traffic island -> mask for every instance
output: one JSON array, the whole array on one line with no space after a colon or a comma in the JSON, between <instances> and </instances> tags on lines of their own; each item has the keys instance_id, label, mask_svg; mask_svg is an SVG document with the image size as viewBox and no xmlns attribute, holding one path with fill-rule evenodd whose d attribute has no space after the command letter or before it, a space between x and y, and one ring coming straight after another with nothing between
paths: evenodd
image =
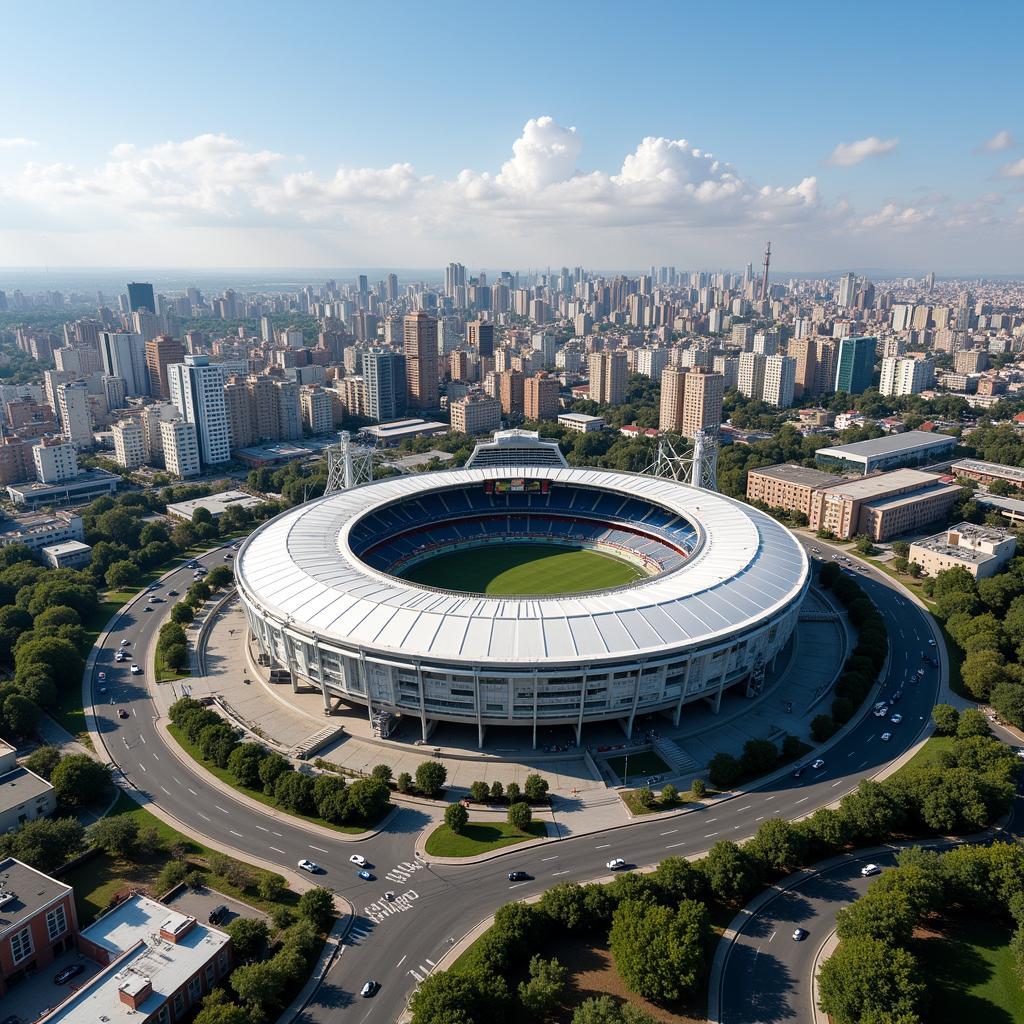
<instances>
[{"instance_id":1,"label":"traffic island","mask_svg":"<svg viewBox=\"0 0 1024 1024\"><path fill-rule=\"evenodd\" d=\"M447 824L441 824L430 833L426 840L425 851L428 856L439 858L458 858L473 857L493 852L506 847L547 838L548 833L546 823L542 821L531 821L523 831L506 822L498 821L472 821L463 826L459 833L454 833Z\"/></svg>"}]
</instances>

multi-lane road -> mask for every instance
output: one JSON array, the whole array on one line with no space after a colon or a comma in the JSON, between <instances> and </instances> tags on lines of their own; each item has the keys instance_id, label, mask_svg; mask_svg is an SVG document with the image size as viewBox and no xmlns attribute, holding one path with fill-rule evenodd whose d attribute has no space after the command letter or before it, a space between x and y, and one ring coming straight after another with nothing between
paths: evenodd
<instances>
[{"instance_id":1,"label":"multi-lane road","mask_svg":"<svg viewBox=\"0 0 1024 1024\"><path fill-rule=\"evenodd\" d=\"M296 821L235 797L210 782L204 771L186 764L170 749L145 677L129 674L132 661L146 668L150 649L172 601L145 612L146 595L132 603L95 659L92 682L98 732L128 785L182 823L183 829L236 851L238 856L293 869L300 858L313 859L326 870L318 879L352 902L355 914L347 945L306 1014L309 1021L394 1021L418 982L432 971L451 944L506 901L532 895L562 881L584 881L606 875L605 862L616 856L635 866L650 865L672 855L697 856L722 839L745 839L768 817L798 818L836 800L912 745L927 722L938 689L938 671L928 665L923 680L913 681L934 636L927 617L880 573L856 574L889 626L892 655L879 693L887 697L901 689L901 723L895 726L867 714L823 753L824 767L783 777L707 807L601 832L511 851L492 861L462 866L420 863L413 854L415 837L429 822L424 812L406 805L388 819L385 832L363 841L329 839ZM184 566L162 582L158 595L187 590L193 572ZM347 858L356 851L371 861L377 882L360 882ZM369 977L383 986L374 999L361 1000L356 993ZM119 665L113 660L123 638L128 640L129 660ZM530 881L510 884L506 875L515 869L530 873ZM201 558L209 566L224 564L222 548ZM99 694L98 672L105 672L107 694ZM383 902L385 890L396 894L395 902Z\"/></svg>"}]
</instances>

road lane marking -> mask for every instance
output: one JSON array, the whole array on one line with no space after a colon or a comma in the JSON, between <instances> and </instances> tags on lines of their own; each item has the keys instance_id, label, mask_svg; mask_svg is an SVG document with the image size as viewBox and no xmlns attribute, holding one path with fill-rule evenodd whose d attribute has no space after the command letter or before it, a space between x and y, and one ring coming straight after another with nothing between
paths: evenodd
<instances>
[{"instance_id":1,"label":"road lane marking","mask_svg":"<svg viewBox=\"0 0 1024 1024\"><path fill-rule=\"evenodd\" d=\"M569 873L571 869L565 869L557 872L553 872L553 877L563 875Z\"/></svg>"},{"instance_id":2,"label":"road lane marking","mask_svg":"<svg viewBox=\"0 0 1024 1024\"><path fill-rule=\"evenodd\" d=\"M242 834L237 832L233 830L229 830L232 834L236 836L236 837L243 838Z\"/></svg>"},{"instance_id":3,"label":"road lane marking","mask_svg":"<svg viewBox=\"0 0 1024 1024\"><path fill-rule=\"evenodd\" d=\"M198 796L198 794L192 789L188 787L186 787L191 794L194 795Z\"/></svg>"},{"instance_id":4,"label":"road lane marking","mask_svg":"<svg viewBox=\"0 0 1024 1024\"><path fill-rule=\"evenodd\" d=\"M258 829L269 833L270 830L267 828L262 826L256 825L255 827Z\"/></svg>"},{"instance_id":5,"label":"road lane marking","mask_svg":"<svg viewBox=\"0 0 1024 1024\"><path fill-rule=\"evenodd\" d=\"M278 848L269 845L269 849L274 850L274 851L282 854L282 855L286 852Z\"/></svg>"},{"instance_id":6,"label":"road lane marking","mask_svg":"<svg viewBox=\"0 0 1024 1024\"><path fill-rule=\"evenodd\" d=\"M848 758L854 756L857 750L853 750L849 752L847 756Z\"/></svg>"},{"instance_id":7,"label":"road lane marking","mask_svg":"<svg viewBox=\"0 0 1024 1024\"><path fill-rule=\"evenodd\" d=\"M208 822L212 820L204 814L200 812L198 812L200 817L201 817Z\"/></svg>"},{"instance_id":8,"label":"road lane marking","mask_svg":"<svg viewBox=\"0 0 1024 1024\"><path fill-rule=\"evenodd\" d=\"M804 802L810 798L805 796L806 797L799 799L801 800L796 801L796 805L798 805Z\"/></svg>"},{"instance_id":9,"label":"road lane marking","mask_svg":"<svg viewBox=\"0 0 1024 1024\"><path fill-rule=\"evenodd\" d=\"M318 851L324 853L329 853L330 851L320 847L310 844L310 848Z\"/></svg>"},{"instance_id":10,"label":"road lane marking","mask_svg":"<svg viewBox=\"0 0 1024 1024\"><path fill-rule=\"evenodd\" d=\"M170 795L170 791L165 787L161 785L160 787L163 792L168 795Z\"/></svg>"},{"instance_id":11,"label":"road lane marking","mask_svg":"<svg viewBox=\"0 0 1024 1024\"><path fill-rule=\"evenodd\" d=\"M545 857L547 858L542 858L541 862L545 862L553 860L558 859L558 855L554 855L556 856Z\"/></svg>"},{"instance_id":12,"label":"road lane marking","mask_svg":"<svg viewBox=\"0 0 1024 1024\"><path fill-rule=\"evenodd\" d=\"M864 767L868 765L869 761L865 760L866 761L863 761L859 767L863 768Z\"/></svg>"},{"instance_id":13,"label":"road lane marking","mask_svg":"<svg viewBox=\"0 0 1024 1024\"><path fill-rule=\"evenodd\" d=\"M709 818L711 819L707 819L707 823L713 823L717 821L719 819L715 818Z\"/></svg>"},{"instance_id":14,"label":"road lane marking","mask_svg":"<svg viewBox=\"0 0 1024 1024\"><path fill-rule=\"evenodd\" d=\"M414 970L411 970L407 972L412 975L418 983L423 983L423 977Z\"/></svg>"},{"instance_id":15,"label":"road lane marking","mask_svg":"<svg viewBox=\"0 0 1024 1024\"><path fill-rule=\"evenodd\" d=\"M429 959L430 958L425 958L426 962L427 963L431 965L431 967L432 967L436 966L435 962Z\"/></svg>"},{"instance_id":16,"label":"road lane marking","mask_svg":"<svg viewBox=\"0 0 1024 1024\"><path fill-rule=\"evenodd\" d=\"M765 816L760 816L756 818L755 821L759 821L763 820L763 817Z\"/></svg>"},{"instance_id":17,"label":"road lane marking","mask_svg":"<svg viewBox=\"0 0 1024 1024\"><path fill-rule=\"evenodd\" d=\"M595 847L596 850L606 849L610 847L611 844L604 844Z\"/></svg>"},{"instance_id":18,"label":"road lane marking","mask_svg":"<svg viewBox=\"0 0 1024 1024\"><path fill-rule=\"evenodd\" d=\"M705 835L704 838L709 838L717 835L720 834L716 831Z\"/></svg>"},{"instance_id":19,"label":"road lane marking","mask_svg":"<svg viewBox=\"0 0 1024 1024\"><path fill-rule=\"evenodd\" d=\"M777 933L777 931L773 931L768 940L770 942L773 940Z\"/></svg>"},{"instance_id":20,"label":"road lane marking","mask_svg":"<svg viewBox=\"0 0 1024 1024\"><path fill-rule=\"evenodd\" d=\"M271 833L277 837L282 837L283 839L283 835L281 833L273 832Z\"/></svg>"},{"instance_id":21,"label":"road lane marking","mask_svg":"<svg viewBox=\"0 0 1024 1024\"><path fill-rule=\"evenodd\" d=\"M677 842L679 843L670 844L665 847L665 849L672 849L684 846L687 844L684 842Z\"/></svg>"},{"instance_id":22,"label":"road lane marking","mask_svg":"<svg viewBox=\"0 0 1024 1024\"><path fill-rule=\"evenodd\" d=\"M509 886L508 887L510 890L528 884L525 880L524 882L519 882Z\"/></svg>"},{"instance_id":23,"label":"road lane marking","mask_svg":"<svg viewBox=\"0 0 1024 1024\"><path fill-rule=\"evenodd\" d=\"M405 961L407 958L407 954L402 957L402 958L396 965L396 969L402 965Z\"/></svg>"},{"instance_id":24,"label":"road lane marking","mask_svg":"<svg viewBox=\"0 0 1024 1024\"><path fill-rule=\"evenodd\" d=\"M775 798L774 794L773 796L765 797L766 801L774 800Z\"/></svg>"},{"instance_id":25,"label":"road lane marking","mask_svg":"<svg viewBox=\"0 0 1024 1024\"><path fill-rule=\"evenodd\" d=\"M148 768L147 767L144 763L140 762L139 761L139 765L141 769L148 772Z\"/></svg>"},{"instance_id":26,"label":"road lane marking","mask_svg":"<svg viewBox=\"0 0 1024 1024\"><path fill-rule=\"evenodd\" d=\"M229 812L225 809L219 806L220 805L215 805L215 808L223 813L228 814Z\"/></svg>"},{"instance_id":27,"label":"road lane marking","mask_svg":"<svg viewBox=\"0 0 1024 1024\"><path fill-rule=\"evenodd\" d=\"M832 789L836 786L840 785L843 780L838 780L832 783Z\"/></svg>"},{"instance_id":28,"label":"road lane marking","mask_svg":"<svg viewBox=\"0 0 1024 1024\"><path fill-rule=\"evenodd\" d=\"M671 835L677 833L679 829L674 829L672 830L666 831L659 834L661 836Z\"/></svg>"}]
</instances>

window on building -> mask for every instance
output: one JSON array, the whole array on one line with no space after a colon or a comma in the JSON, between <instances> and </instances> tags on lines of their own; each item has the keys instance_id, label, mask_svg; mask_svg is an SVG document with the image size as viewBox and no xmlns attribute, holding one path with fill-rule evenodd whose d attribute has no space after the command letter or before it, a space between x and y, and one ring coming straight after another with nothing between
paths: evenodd
<instances>
[{"instance_id":1,"label":"window on building","mask_svg":"<svg viewBox=\"0 0 1024 1024\"><path fill-rule=\"evenodd\" d=\"M211 962L205 966L205 977L207 988L208 990L213 988L215 981L215 971L213 963Z\"/></svg>"},{"instance_id":2,"label":"window on building","mask_svg":"<svg viewBox=\"0 0 1024 1024\"><path fill-rule=\"evenodd\" d=\"M190 1002L194 1003L198 1001L201 995L201 983L198 975L189 980L188 985L188 990Z\"/></svg>"},{"instance_id":3,"label":"window on building","mask_svg":"<svg viewBox=\"0 0 1024 1024\"><path fill-rule=\"evenodd\" d=\"M13 935L10 940L11 952L13 963L17 964L25 959L33 953L34 949L32 941L30 928L26 927Z\"/></svg>"},{"instance_id":4,"label":"window on building","mask_svg":"<svg viewBox=\"0 0 1024 1024\"><path fill-rule=\"evenodd\" d=\"M48 913L46 919L48 935L51 942L64 933L67 927L66 915L63 903Z\"/></svg>"},{"instance_id":5,"label":"window on building","mask_svg":"<svg viewBox=\"0 0 1024 1024\"><path fill-rule=\"evenodd\" d=\"M157 1024L169 1024L170 1018L170 1012L169 1007L165 1004L160 1010L157 1017Z\"/></svg>"},{"instance_id":6,"label":"window on building","mask_svg":"<svg viewBox=\"0 0 1024 1024\"><path fill-rule=\"evenodd\" d=\"M184 994L182 991L178 991L174 997L174 1014L176 1019L180 1017L184 1010Z\"/></svg>"},{"instance_id":7,"label":"window on building","mask_svg":"<svg viewBox=\"0 0 1024 1024\"><path fill-rule=\"evenodd\" d=\"M221 951L218 957L218 969L221 976L225 975L228 970L228 957L226 951Z\"/></svg>"}]
</instances>

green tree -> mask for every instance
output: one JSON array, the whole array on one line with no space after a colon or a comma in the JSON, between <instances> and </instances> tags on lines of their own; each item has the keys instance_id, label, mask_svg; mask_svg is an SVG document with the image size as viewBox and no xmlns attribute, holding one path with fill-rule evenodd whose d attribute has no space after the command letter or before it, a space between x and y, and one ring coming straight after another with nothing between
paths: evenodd
<instances>
[{"instance_id":1,"label":"green tree","mask_svg":"<svg viewBox=\"0 0 1024 1024\"><path fill-rule=\"evenodd\" d=\"M918 962L910 952L867 936L858 936L842 943L821 967L819 973L819 1006L838 1024L859 1024L863 1021L913 1021L918 1020L925 993Z\"/></svg>"},{"instance_id":2,"label":"green tree","mask_svg":"<svg viewBox=\"0 0 1024 1024\"><path fill-rule=\"evenodd\" d=\"M246 742L238 745L232 750L228 758L227 765L228 770L239 785L252 789L257 789L261 787L261 781L259 771L261 762L268 752L261 744L254 742Z\"/></svg>"},{"instance_id":3,"label":"green tree","mask_svg":"<svg viewBox=\"0 0 1024 1024\"><path fill-rule=\"evenodd\" d=\"M272 960L237 967L230 976L230 984L241 999L255 1008L277 1005L282 994L286 980Z\"/></svg>"},{"instance_id":4,"label":"green tree","mask_svg":"<svg viewBox=\"0 0 1024 1024\"><path fill-rule=\"evenodd\" d=\"M691 792L696 799L701 799L706 795L707 791L706 783L701 779L698 778L693 780L691 787Z\"/></svg>"},{"instance_id":5,"label":"green tree","mask_svg":"<svg viewBox=\"0 0 1024 1024\"><path fill-rule=\"evenodd\" d=\"M724 840L716 843L699 863L707 879L710 891L717 898L727 902L742 901L754 890L760 881L757 865L752 857L731 841Z\"/></svg>"},{"instance_id":6,"label":"green tree","mask_svg":"<svg viewBox=\"0 0 1024 1024\"><path fill-rule=\"evenodd\" d=\"M960 713L956 731L957 738L964 739L974 736L988 736L990 731L987 719L981 711L969 707Z\"/></svg>"},{"instance_id":7,"label":"green tree","mask_svg":"<svg viewBox=\"0 0 1024 1024\"><path fill-rule=\"evenodd\" d=\"M310 921L318 931L323 932L328 930L335 915L334 909L333 894L331 890L323 887L314 887L303 893L299 900L298 909L300 916Z\"/></svg>"},{"instance_id":8,"label":"green tree","mask_svg":"<svg viewBox=\"0 0 1024 1024\"><path fill-rule=\"evenodd\" d=\"M512 781L505 788L505 796L508 803L511 804L519 801L521 797L521 791L518 783Z\"/></svg>"},{"instance_id":9,"label":"green tree","mask_svg":"<svg viewBox=\"0 0 1024 1024\"><path fill-rule=\"evenodd\" d=\"M765 774L775 768L778 762L779 752L774 742L770 740L753 738L746 741L744 745L741 760L741 768L744 776L752 778Z\"/></svg>"},{"instance_id":10,"label":"green tree","mask_svg":"<svg viewBox=\"0 0 1024 1024\"><path fill-rule=\"evenodd\" d=\"M614 912L609 942L618 972L629 989L647 998L663 1002L674 1002L694 989L703 973L705 945L709 934L708 914L704 905L692 900L683 900L676 909L626 899Z\"/></svg>"},{"instance_id":11,"label":"green tree","mask_svg":"<svg viewBox=\"0 0 1024 1024\"><path fill-rule=\"evenodd\" d=\"M141 574L138 564L129 559L113 562L104 573L104 580L109 588L120 590L135 586L140 582Z\"/></svg>"},{"instance_id":12,"label":"green tree","mask_svg":"<svg viewBox=\"0 0 1024 1024\"><path fill-rule=\"evenodd\" d=\"M399 774L396 784L398 791L402 793L407 793L411 790L413 782L412 776L407 772L403 772Z\"/></svg>"},{"instance_id":13,"label":"green tree","mask_svg":"<svg viewBox=\"0 0 1024 1024\"><path fill-rule=\"evenodd\" d=\"M386 764L378 764L371 770L371 776L389 785L392 779L392 770L390 766Z\"/></svg>"},{"instance_id":14,"label":"green tree","mask_svg":"<svg viewBox=\"0 0 1024 1024\"><path fill-rule=\"evenodd\" d=\"M53 770L59 762L62 756L60 749L55 746L39 746L24 762L26 768L46 779L50 779Z\"/></svg>"},{"instance_id":15,"label":"green tree","mask_svg":"<svg viewBox=\"0 0 1024 1024\"><path fill-rule=\"evenodd\" d=\"M14 833L0 838L0 852L14 857L47 874L52 874L55 870L82 851L85 837L85 828L74 818L67 817L56 819L41 818L25 823Z\"/></svg>"},{"instance_id":16,"label":"green tree","mask_svg":"<svg viewBox=\"0 0 1024 1024\"><path fill-rule=\"evenodd\" d=\"M488 799L490 795L490 787L485 781L474 781L470 787L470 795L474 802L481 803L485 803Z\"/></svg>"},{"instance_id":17,"label":"green tree","mask_svg":"<svg viewBox=\"0 0 1024 1024\"><path fill-rule=\"evenodd\" d=\"M713 755L708 764L708 773L710 781L717 789L729 789L741 780L743 770L739 759L727 752L720 752Z\"/></svg>"},{"instance_id":18,"label":"green tree","mask_svg":"<svg viewBox=\"0 0 1024 1024\"><path fill-rule=\"evenodd\" d=\"M670 807L675 805L678 799L678 791L676 786L671 783L667 783L662 787L660 798L661 802L664 807Z\"/></svg>"},{"instance_id":19,"label":"green tree","mask_svg":"<svg viewBox=\"0 0 1024 1024\"><path fill-rule=\"evenodd\" d=\"M656 800L655 795L649 786L644 786L637 789L634 793L634 798L637 804L643 808L649 808L653 807Z\"/></svg>"},{"instance_id":20,"label":"green tree","mask_svg":"<svg viewBox=\"0 0 1024 1024\"><path fill-rule=\"evenodd\" d=\"M529 804L521 801L508 806L507 819L509 824L520 832L525 832L528 828L532 819L532 813Z\"/></svg>"},{"instance_id":21,"label":"green tree","mask_svg":"<svg viewBox=\"0 0 1024 1024\"><path fill-rule=\"evenodd\" d=\"M446 768L440 761L428 760L420 763L416 770L415 777L418 791L428 797L436 797L443 789L447 776Z\"/></svg>"},{"instance_id":22,"label":"green tree","mask_svg":"<svg viewBox=\"0 0 1024 1024\"><path fill-rule=\"evenodd\" d=\"M389 807L390 795L389 787L378 779L367 778L357 780L349 786L347 791L348 805L354 818L364 823L370 823L381 817Z\"/></svg>"},{"instance_id":23,"label":"green tree","mask_svg":"<svg viewBox=\"0 0 1024 1024\"><path fill-rule=\"evenodd\" d=\"M79 808L99 801L105 798L111 787L110 771L108 766L97 761L85 754L72 754L63 758L53 771L51 780L57 800L64 806L71 808Z\"/></svg>"},{"instance_id":24,"label":"green tree","mask_svg":"<svg viewBox=\"0 0 1024 1024\"><path fill-rule=\"evenodd\" d=\"M23 737L31 735L37 727L42 717L42 713L37 705L27 697L19 693L14 693L7 697L3 702L1 719L9 735L16 737Z\"/></svg>"},{"instance_id":25,"label":"green tree","mask_svg":"<svg viewBox=\"0 0 1024 1024\"><path fill-rule=\"evenodd\" d=\"M530 803L539 803L546 802L549 786L547 780L537 773L532 773L527 775L524 785L524 795L526 800Z\"/></svg>"},{"instance_id":26,"label":"green tree","mask_svg":"<svg viewBox=\"0 0 1024 1024\"><path fill-rule=\"evenodd\" d=\"M281 900L286 889L284 879L279 875L273 872L262 872L257 881L257 892L261 899L267 902L275 903Z\"/></svg>"},{"instance_id":27,"label":"green tree","mask_svg":"<svg viewBox=\"0 0 1024 1024\"><path fill-rule=\"evenodd\" d=\"M572 1018L572 1024L655 1024L654 1020L640 1008L628 1003L619 1003L611 996L604 995L585 999L576 1009Z\"/></svg>"},{"instance_id":28,"label":"green tree","mask_svg":"<svg viewBox=\"0 0 1024 1024\"><path fill-rule=\"evenodd\" d=\"M892 945L906 945L910 939L917 921L917 909L906 893L896 889L879 888L871 888L864 897L839 910L836 919L839 938L844 942L854 937L867 936Z\"/></svg>"},{"instance_id":29,"label":"green tree","mask_svg":"<svg viewBox=\"0 0 1024 1024\"><path fill-rule=\"evenodd\" d=\"M469 814L465 807L460 803L452 803L447 806L444 815L444 820L451 832L457 835L462 834L469 820Z\"/></svg>"},{"instance_id":30,"label":"green tree","mask_svg":"<svg viewBox=\"0 0 1024 1024\"><path fill-rule=\"evenodd\" d=\"M249 1010L231 1001L224 989L215 989L204 997L200 1011L194 1020L192 1024L256 1024Z\"/></svg>"},{"instance_id":31,"label":"green tree","mask_svg":"<svg viewBox=\"0 0 1024 1024\"><path fill-rule=\"evenodd\" d=\"M781 872L794 868L803 863L806 852L806 844L802 833L796 824L781 818L771 818L762 822L755 835L745 846L746 852L758 860L767 870Z\"/></svg>"},{"instance_id":32,"label":"green tree","mask_svg":"<svg viewBox=\"0 0 1024 1024\"><path fill-rule=\"evenodd\" d=\"M506 1019L509 1006L509 995L505 979L501 976L490 975L483 971L470 969L463 971L446 971L429 975L414 992L410 1004L413 1024L472 1024L484 1021L500 1022Z\"/></svg>"},{"instance_id":33,"label":"green tree","mask_svg":"<svg viewBox=\"0 0 1024 1024\"><path fill-rule=\"evenodd\" d=\"M499 801L503 798L504 792L504 788L501 782L496 780L491 784L490 791L490 798L495 801Z\"/></svg>"},{"instance_id":34,"label":"green tree","mask_svg":"<svg viewBox=\"0 0 1024 1024\"><path fill-rule=\"evenodd\" d=\"M137 820L129 815L117 815L101 818L89 828L88 835L91 842L112 856L127 858L134 852L139 836L139 825Z\"/></svg>"},{"instance_id":35,"label":"green tree","mask_svg":"<svg viewBox=\"0 0 1024 1024\"><path fill-rule=\"evenodd\" d=\"M1005 682L994 687L990 695L990 704L1002 719L1019 728L1024 727L1024 686L1015 683Z\"/></svg>"},{"instance_id":36,"label":"green tree","mask_svg":"<svg viewBox=\"0 0 1024 1024\"><path fill-rule=\"evenodd\" d=\"M265 755L260 762L258 772L265 793L272 796L278 778L283 774L292 770L289 760L274 751Z\"/></svg>"},{"instance_id":37,"label":"green tree","mask_svg":"<svg viewBox=\"0 0 1024 1024\"><path fill-rule=\"evenodd\" d=\"M546 960L536 955L530 959L528 980L520 983L518 990L519 1000L524 1010L535 1020L542 1021L558 1006L566 986L568 970L555 958Z\"/></svg>"},{"instance_id":38,"label":"green tree","mask_svg":"<svg viewBox=\"0 0 1024 1024\"><path fill-rule=\"evenodd\" d=\"M56 637L46 637L38 638L30 637L28 640L18 645L15 658L16 671L19 675L23 668L45 667L53 681L58 681L67 686L75 685L80 687L84 666L83 658L73 644L64 639Z\"/></svg>"},{"instance_id":39,"label":"green tree","mask_svg":"<svg viewBox=\"0 0 1024 1024\"><path fill-rule=\"evenodd\" d=\"M180 625L184 626L192 622L195 616L195 612L191 606L185 602L182 601L175 604L171 611L171 621Z\"/></svg>"},{"instance_id":40,"label":"green tree","mask_svg":"<svg viewBox=\"0 0 1024 1024\"><path fill-rule=\"evenodd\" d=\"M955 734L959 723L959 711L949 704L941 703L935 705L932 710L932 717L935 727L936 734L940 736L950 736Z\"/></svg>"}]
</instances>

